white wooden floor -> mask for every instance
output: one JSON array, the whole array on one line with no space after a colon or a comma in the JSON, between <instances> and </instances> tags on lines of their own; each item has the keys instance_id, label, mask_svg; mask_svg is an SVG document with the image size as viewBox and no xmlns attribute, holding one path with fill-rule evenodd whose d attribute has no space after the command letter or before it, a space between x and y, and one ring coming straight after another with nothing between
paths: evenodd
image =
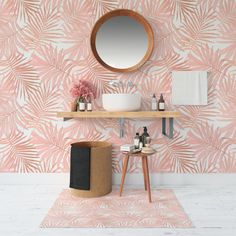
<instances>
[{"instance_id":1,"label":"white wooden floor","mask_svg":"<svg viewBox=\"0 0 236 236\"><path fill-rule=\"evenodd\" d=\"M81 235L85 236L92 235L96 236L117 235L122 236L126 235L133 236L148 236L152 235L159 236L164 235L170 236L174 235L183 236L197 235L218 236L236 236L236 186L218 187L184 187L172 188L180 202L196 228L190 229L170 229L166 228L146 229L80 229L76 228L44 229L39 228L39 225L63 187L62 185L0 185L0 235L3 236L26 236L31 235L36 236L40 235L47 236L64 236Z\"/></svg>"}]
</instances>

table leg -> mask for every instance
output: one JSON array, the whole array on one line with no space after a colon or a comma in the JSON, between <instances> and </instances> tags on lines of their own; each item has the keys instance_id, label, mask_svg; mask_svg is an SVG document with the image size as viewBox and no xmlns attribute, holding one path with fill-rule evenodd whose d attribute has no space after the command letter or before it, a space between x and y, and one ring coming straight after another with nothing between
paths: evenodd
<instances>
[{"instance_id":1,"label":"table leg","mask_svg":"<svg viewBox=\"0 0 236 236\"><path fill-rule=\"evenodd\" d=\"M147 156L144 156L144 164L146 165L144 165L146 177L146 181L148 193L149 202L151 203L151 194L150 183L149 174L148 163Z\"/></svg>"},{"instance_id":2,"label":"table leg","mask_svg":"<svg viewBox=\"0 0 236 236\"><path fill-rule=\"evenodd\" d=\"M145 167L144 158L142 155L142 166L143 172L144 182L145 190L147 190L147 183L145 182L147 182L146 178Z\"/></svg>"},{"instance_id":3,"label":"table leg","mask_svg":"<svg viewBox=\"0 0 236 236\"><path fill-rule=\"evenodd\" d=\"M122 177L120 187L120 196L121 196L123 188L124 183L127 170L129 158L129 155L126 155L124 159L122 171Z\"/></svg>"}]
</instances>

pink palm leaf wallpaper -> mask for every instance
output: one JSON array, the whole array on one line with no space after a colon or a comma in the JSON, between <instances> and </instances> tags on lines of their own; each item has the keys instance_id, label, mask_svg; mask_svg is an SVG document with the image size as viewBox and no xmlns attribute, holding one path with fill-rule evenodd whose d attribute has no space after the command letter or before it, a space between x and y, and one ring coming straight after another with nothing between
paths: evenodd
<instances>
[{"instance_id":1,"label":"pink palm leaf wallpaper","mask_svg":"<svg viewBox=\"0 0 236 236\"><path fill-rule=\"evenodd\" d=\"M114 173L120 173L122 168L122 159L118 149L121 144L132 142L136 131L141 132L143 125L147 126L157 153L150 161L150 172L203 173L225 173L236 172L236 14L236 2L232 0L114 0L110 1L104 0L1 0L0 4L0 172L69 172L70 144L80 140L104 140L113 143L112 163ZM95 59L90 48L90 36L93 26L99 17L112 10L124 8L136 11L145 17L151 25L155 34L154 51L148 62L135 72L125 73L114 73L103 68ZM142 110L150 110L150 97L154 92L158 96L163 92L167 105L167 109L180 111L182 116L175 121L174 138L171 140L161 135L161 120L127 120L124 139L119 139L119 122L115 119L72 120L65 122L56 117L56 112L69 110L71 98L69 91L73 83L81 79L86 80L95 85L97 96L95 103L95 109L101 108L101 94L105 92L140 92L143 98ZM172 106L171 101L171 74L172 70L208 70L208 106ZM126 83L129 79L137 86L133 87L116 88L110 86L109 81L119 79ZM130 163L128 172L141 172L141 163L134 158Z\"/></svg>"}]
</instances>

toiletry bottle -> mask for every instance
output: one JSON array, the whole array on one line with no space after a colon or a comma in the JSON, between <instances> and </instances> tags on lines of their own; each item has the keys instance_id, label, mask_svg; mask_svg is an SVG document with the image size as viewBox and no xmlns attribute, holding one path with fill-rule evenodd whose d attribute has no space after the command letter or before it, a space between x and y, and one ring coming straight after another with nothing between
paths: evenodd
<instances>
[{"instance_id":1,"label":"toiletry bottle","mask_svg":"<svg viewBox=\"0 0 236 236\"><path fill-rule=\"evenodd\" d=\"M88 98L87 105L87 111L92 111L92 105L91 100L92 99Z\"/></svg>"},{"instance_id":2,"label":"toiletry bottle","mask_svg":"<svg viewBox=\"0 0 236 236\"><path fill-rule=\"evenodd\" d=\"M157 100L155 94L153 94L151 101L151 109L152 111L156 111L157 109L158 103L157 105Z\"/></svg>"},{"instance_id":3,"label":"toiletry bottle","mask_svg":"<svg viewBox=\"0 0 236 236\"><path fill-rule=\"evenodd\" d=\"M147 127L144 127L144 131L141 137L143 145L143 147L145 147L146 141L146 137L149 137L149 134L147 132Z\"/></svg>"},{"instance_id":4,"label":"toiletry bottle","mask_svg":"<svg viewBox=\"0 0 236 236\"><path fill-rule=\"evenodd\" d=\"M162 93L158 102L158 110L160 111L164 111L165 109L165 103Z\"/></svg>"},{"instance_id":5,"label":"toiletry bottle","mask_svg":"<svg viewBox=\"0 0 236 236\"><path fill-rule=\"evenodd\" d=\"M139 149L142 149L143 147L142 136L139 136Z\"/></svg>"},{"instance_id":6,"label":"toiletry bottle","mask_svg":"<svg viewBox=\"0 0 236 236\"><path fill-rule=\"evenodd\" d=\"M79 109L76 109L80 111L85 111L85 102L83 97L80 97L79 100Z\"/></svg>"},{"instance_id":7,"label":"toiletry bottle","mask_svg":"<svg viewBox=\"0 0 236 236\"><path fill-rule=\"evenodd\" d=\"M140 138L139 137L139 133L136 133L135 138L134 136L134 141L135 149L138 149L139 147L139 142Z\"/></svg>"}]
</instances>

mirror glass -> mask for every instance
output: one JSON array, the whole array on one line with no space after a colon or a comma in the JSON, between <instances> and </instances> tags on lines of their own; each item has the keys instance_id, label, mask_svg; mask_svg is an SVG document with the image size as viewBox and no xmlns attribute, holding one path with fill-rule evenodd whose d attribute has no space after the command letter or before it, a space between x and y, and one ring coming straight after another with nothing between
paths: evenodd
<instances>
[{"instance_id":1,"label":"mirror glass","mask_svg":"<svg viewBox=\"0 0 236 236\"><path fill-rule=\"evenodd\" d=\"M96 40L96 48L99 55L102 60L107 64L112 67L119 68L127 68L137 64L142 60L148 48L148 36L145 30L144 26L135 20L128 16L117 16L110 19L103 24L100 28L97 33Z\"/></svg>"},{"instance_id":2,"label":"mirror glass","mask_svg":"<svg viewBox=\"0 0 236 236\"><path fill-rule=\"evenodd\" d=\"M143 65L148 58L151 54L153 47L153 33L149 24L141 15L132 11L128 10L116 10L105 15L101 18L97 22L93 30L91 38L91 44L93 52L97 60L105 67L111 70L116 71L131 71L136 69Z\"/></svg>"}]
</instances>

